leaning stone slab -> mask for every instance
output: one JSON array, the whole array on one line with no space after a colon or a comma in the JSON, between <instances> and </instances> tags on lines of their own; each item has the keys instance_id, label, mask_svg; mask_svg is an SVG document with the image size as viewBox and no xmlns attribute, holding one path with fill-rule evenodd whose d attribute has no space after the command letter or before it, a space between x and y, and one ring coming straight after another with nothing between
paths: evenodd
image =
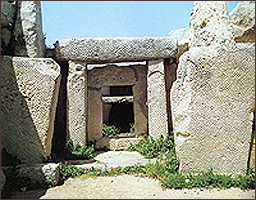
<instances>
[{"instance_id":1,"label":"leaning stone slab","mask_svg":"<svg viewBox=\"0 0 256 200\"><path fill-rule=\"evenodd\" d=\"M189 48L193 47L206 46L215 44L219 44L232 45L235 43L233 33L233 29L232 29L227 8L225 1L195 1L191 15L190 20L190 27L192 32L192 36L189 44Z\"/></svg>"},{"instance_id":2,"label":"leaning stone slab","mask_svg":"<svg viewBox=\"0 0 256 200\"><path fill-rule=\"evenodd\" d=\"M218 173L233 174L239 173L244 174L246 170L249 157L249 149L252 131L252 121L253 111L255 107L255 46L251 44L238 43L231 47L220 45L197 48L192 48L181 56L177 72L177 79L174 83L171 92L171 102L176 150L179 161L179 171L185 173L189 171L194 172L206 171L212 168L214 172Z\"/></svg>"},{"instance_id":3,"label":"leaning stone slab","mask_svg":"<svg viewBox=\"0 0 256 200\"><path fill-rule=\"evenodd\" d=\"M132 61L140 61L149 59L174 57L177 52L177 48L176 41L171 39L168 37L144 37L140 38L97 38L75 39L60 40L56 42L55 46L56 50L56 58L59 60L74 60L85 61L88 63L94 63Z\"/></svg>"},{"instance_id":4,"label":"leaning stone slab","mask_svg":"<svg viewBox=\"0 0 256 200\"><path fill-rule=\"evenodd\" d=\"M24 178L24 177L28 178L33 182L29 184L39 184L44 185L45 181L48 180L52 181L55 185L58 184L60 176L60 171L59 164L52 163L48 163L46 164L34 164L30 165L24 164L16 166L17 172L17 178Z\"/></svg>"},{"instance_id":5,"label":"leaning stone slab","mask_svg":"<svg viewBox=\"0 0 256 200\"><path fill-rule=\"evenodd\" d=\"M235 38L236 42L245 42L243 43L251 42L249 43L255 42L255 1L240 1L233 11L230 13L230 17L231 21L233 24Z\"/></svg>"},{"instance_id":6,"label":"leaning stone slab","mask_svg":"<svg viewBox=\"0 0 256 200\"><path fill-rule=\"evenodd\" d=\"M2 140L2 148L6 148L6 151L13 156L18 156L16 157L25 163L40 163L50 155L51 151L51 143L54 129L55 111L56 108L60 81L60 68L56 62L49 58L47 59L35 59L16 57L2 56L1 71L1 124L2 128L1 132Z\"/></svg>"},{"instance_id":7,"label":"leaning stone slab","mask_svg":"<svg viewBox=\"0 0 256 200\"><path fill-rule=\"evenodd\" d=\"M43 36L42 26L41 5L40 1L18 1L18 10L15 23L14 30L14 51L15 55L20 56L25 56L33 58L40 58L44 57L45 51L44 34Z\"/></svg>"}]
</instances>

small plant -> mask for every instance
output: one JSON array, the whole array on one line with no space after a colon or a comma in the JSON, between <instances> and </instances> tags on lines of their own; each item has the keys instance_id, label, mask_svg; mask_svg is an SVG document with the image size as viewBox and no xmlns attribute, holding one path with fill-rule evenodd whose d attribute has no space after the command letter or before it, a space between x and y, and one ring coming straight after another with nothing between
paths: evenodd
<instances>
[{"instance_id":1,"label":"small plant","mask_svg":"<svg viewBox=\"0 0 256 200\"><path fill-rule=\"evenodd\" d=\"M94 145L90 146L82 146L78 143L76 143L73 147L73 141L70 139L69 139L66 144L66 146L65 146L68 151L78 159L90 159L94 157L93 153L95 152Z\"/></svg>"},{"instance_id":2,"label":"small plant","mask_svg":"<svg viewBox=\"0 0 256 200\"><path fill-rule=\"evenodd\" d=\"M132 123L128 124L130 125L130 129L129 132L131 133L135 133L135 125Z\"/></svg>"},{"instance_id":3,"label":"small plant","mask_svg":"<svg viewBox=\"0 0 256 200\"><path fill-rule=\"evenodd\" d=\"M120 133L120 129L113 125L105 124L103 124L102 132L103 136L112 137L113 137Z\"/></svg>"},{"instance_id":4,"label":"small plant","mask_svg":"<svg viewBox=\"0 0 256 200\"><path fill-rule=\"evenodd\" d=\"M61 162L57 163L59 164L60 170L60 183L63 184L69 177L73 177L80 176L83 174L84 174L84 169L79 168L72 165L67 165L67 162L63 163Z\"/></svg>"}]
</instances>

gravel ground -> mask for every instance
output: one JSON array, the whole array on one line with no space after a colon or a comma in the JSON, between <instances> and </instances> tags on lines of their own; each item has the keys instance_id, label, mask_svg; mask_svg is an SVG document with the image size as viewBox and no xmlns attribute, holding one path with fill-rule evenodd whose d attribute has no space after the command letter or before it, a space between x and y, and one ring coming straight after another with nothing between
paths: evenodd
<instances>
[{"instance_id":1,"label":"gravel ground","mask_svg":"<svg viewBox=\"0 0 256 200\"><path fill-rule=\"evenodd\" d=\"M69 178L64 184L64 185L48 189L47 191L34 191L20 192L15 194L12 198L29 198L52 199L255 199L255 190L243 191L238 188L233 188L222 190L217 188L211 189L203 189L202 192L199 188L178 190L170 189L163 190L161 186L159 181L154 179L148 178L137 177L130 175L121 175L114 177L108 177L86 178L88 179L80 178Z\"/></svg>"}]
</instances>

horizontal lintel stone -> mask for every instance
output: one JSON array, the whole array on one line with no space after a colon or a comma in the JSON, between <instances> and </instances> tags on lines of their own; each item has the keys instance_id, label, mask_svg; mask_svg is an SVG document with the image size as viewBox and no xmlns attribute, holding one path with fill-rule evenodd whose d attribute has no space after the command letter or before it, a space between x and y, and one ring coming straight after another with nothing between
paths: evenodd
<instances>
[{"instance_id":1,"label":"horizontal lintel stone","mask_svg":"<svg viewBox=\"0 0 256 200\"><path fill-rule=\"evenodd\" d=\"M71 60L84 61L88 63L120 62L136 61L140 61L152 59L167 58L174 57L177 53L177 40L173 39L170 37L140 37L122 38L116 37L118 38L96 38L74 39L58 40L55 45L56 54L56 58L61 61L66 60Z\"/></svg>"}]
</instances>

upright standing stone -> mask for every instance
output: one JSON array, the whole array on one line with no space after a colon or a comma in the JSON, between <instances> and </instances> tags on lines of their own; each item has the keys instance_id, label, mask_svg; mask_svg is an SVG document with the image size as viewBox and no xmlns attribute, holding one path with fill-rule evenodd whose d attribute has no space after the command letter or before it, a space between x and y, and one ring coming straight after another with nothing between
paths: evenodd
<instances>
[{"instance_id":1,"label":"upright standing stone","mask_svg":"<svg viewBox=\"0 0 256 200\"><path fill-rule=\"evenodd\" d=\"M227 7L225 1L195 1L191 15L190 27L192 33L192 37L189 44L189 48L193 47L213 45L214 44L219 44L232 45L236 42L234 42L233 30L230 23L229 18Z\"/></svg>"},{"instance_id":2,"label":"upright standing stone","mask_svg":"<svg viewBox=\"0 0 256 200\"><path fill-rule=\"evenodd\" d=\"M2 58L1 73L1 115L2 119L1 124L2 128L1 132L2 142L2 148L5 148L8 153L16 157L25 163L39 163L51 155L51 145L54 129L55 112L57 103L61 75L60 74L60 66L50 58L44 59L27 58L3 56Z\"/></svg>"},{"instance_id":3,"label":"upright standing stone","mask_svg":"<svg viewBox=\"0 0 256 200\"><path fill-rule=\"evenodd\" d=\"M69 72L67 80L67 129L69 137L74 143L74 144L78 143L81 145L86 145L86 137L87 105L87 72L86 63L82 62L74 61L69 61Z\"/></svg>"},{"instance_id":4,"label":"upright standing stone","mask_svg":"<svg viewBox=\"0 0 256 200\"><path fill-rule=\"evenodd\" d=\"M167 106L166 101L166 91L165 82L164 59L160 59L158 60L149 60L148 63L147 84L148 109L148 113L149 135L155 139L159 138L161 134L165 136L168 132Z\"/></svg>"},{"instance_id":5,"label":"upright standing stone","mask_svg":"<svg viewBox=\"0 0 256 200\"><path fill-rule=\"evenodd\" d=\"M232 23L233 23L234 33L236 42L241 42L246 43L251 42L249 43L255 42L255 1L240 1L235 8L230 14L230 18Z\"/></svg>"},{"instance_id":6,"label":"upright standing stone","mask_svg":"<svg viewBox=\"0 0 256 200\"><path fill-rule=\"evenodd\" d=\"M44 34L43 36L42 26L41 5L40 1L18 1L18 10L14 30L14 51L15 55L20 56L27 56L33 58L39 58L44 57L45 51Z\"/></svg>"}]
</instances>

